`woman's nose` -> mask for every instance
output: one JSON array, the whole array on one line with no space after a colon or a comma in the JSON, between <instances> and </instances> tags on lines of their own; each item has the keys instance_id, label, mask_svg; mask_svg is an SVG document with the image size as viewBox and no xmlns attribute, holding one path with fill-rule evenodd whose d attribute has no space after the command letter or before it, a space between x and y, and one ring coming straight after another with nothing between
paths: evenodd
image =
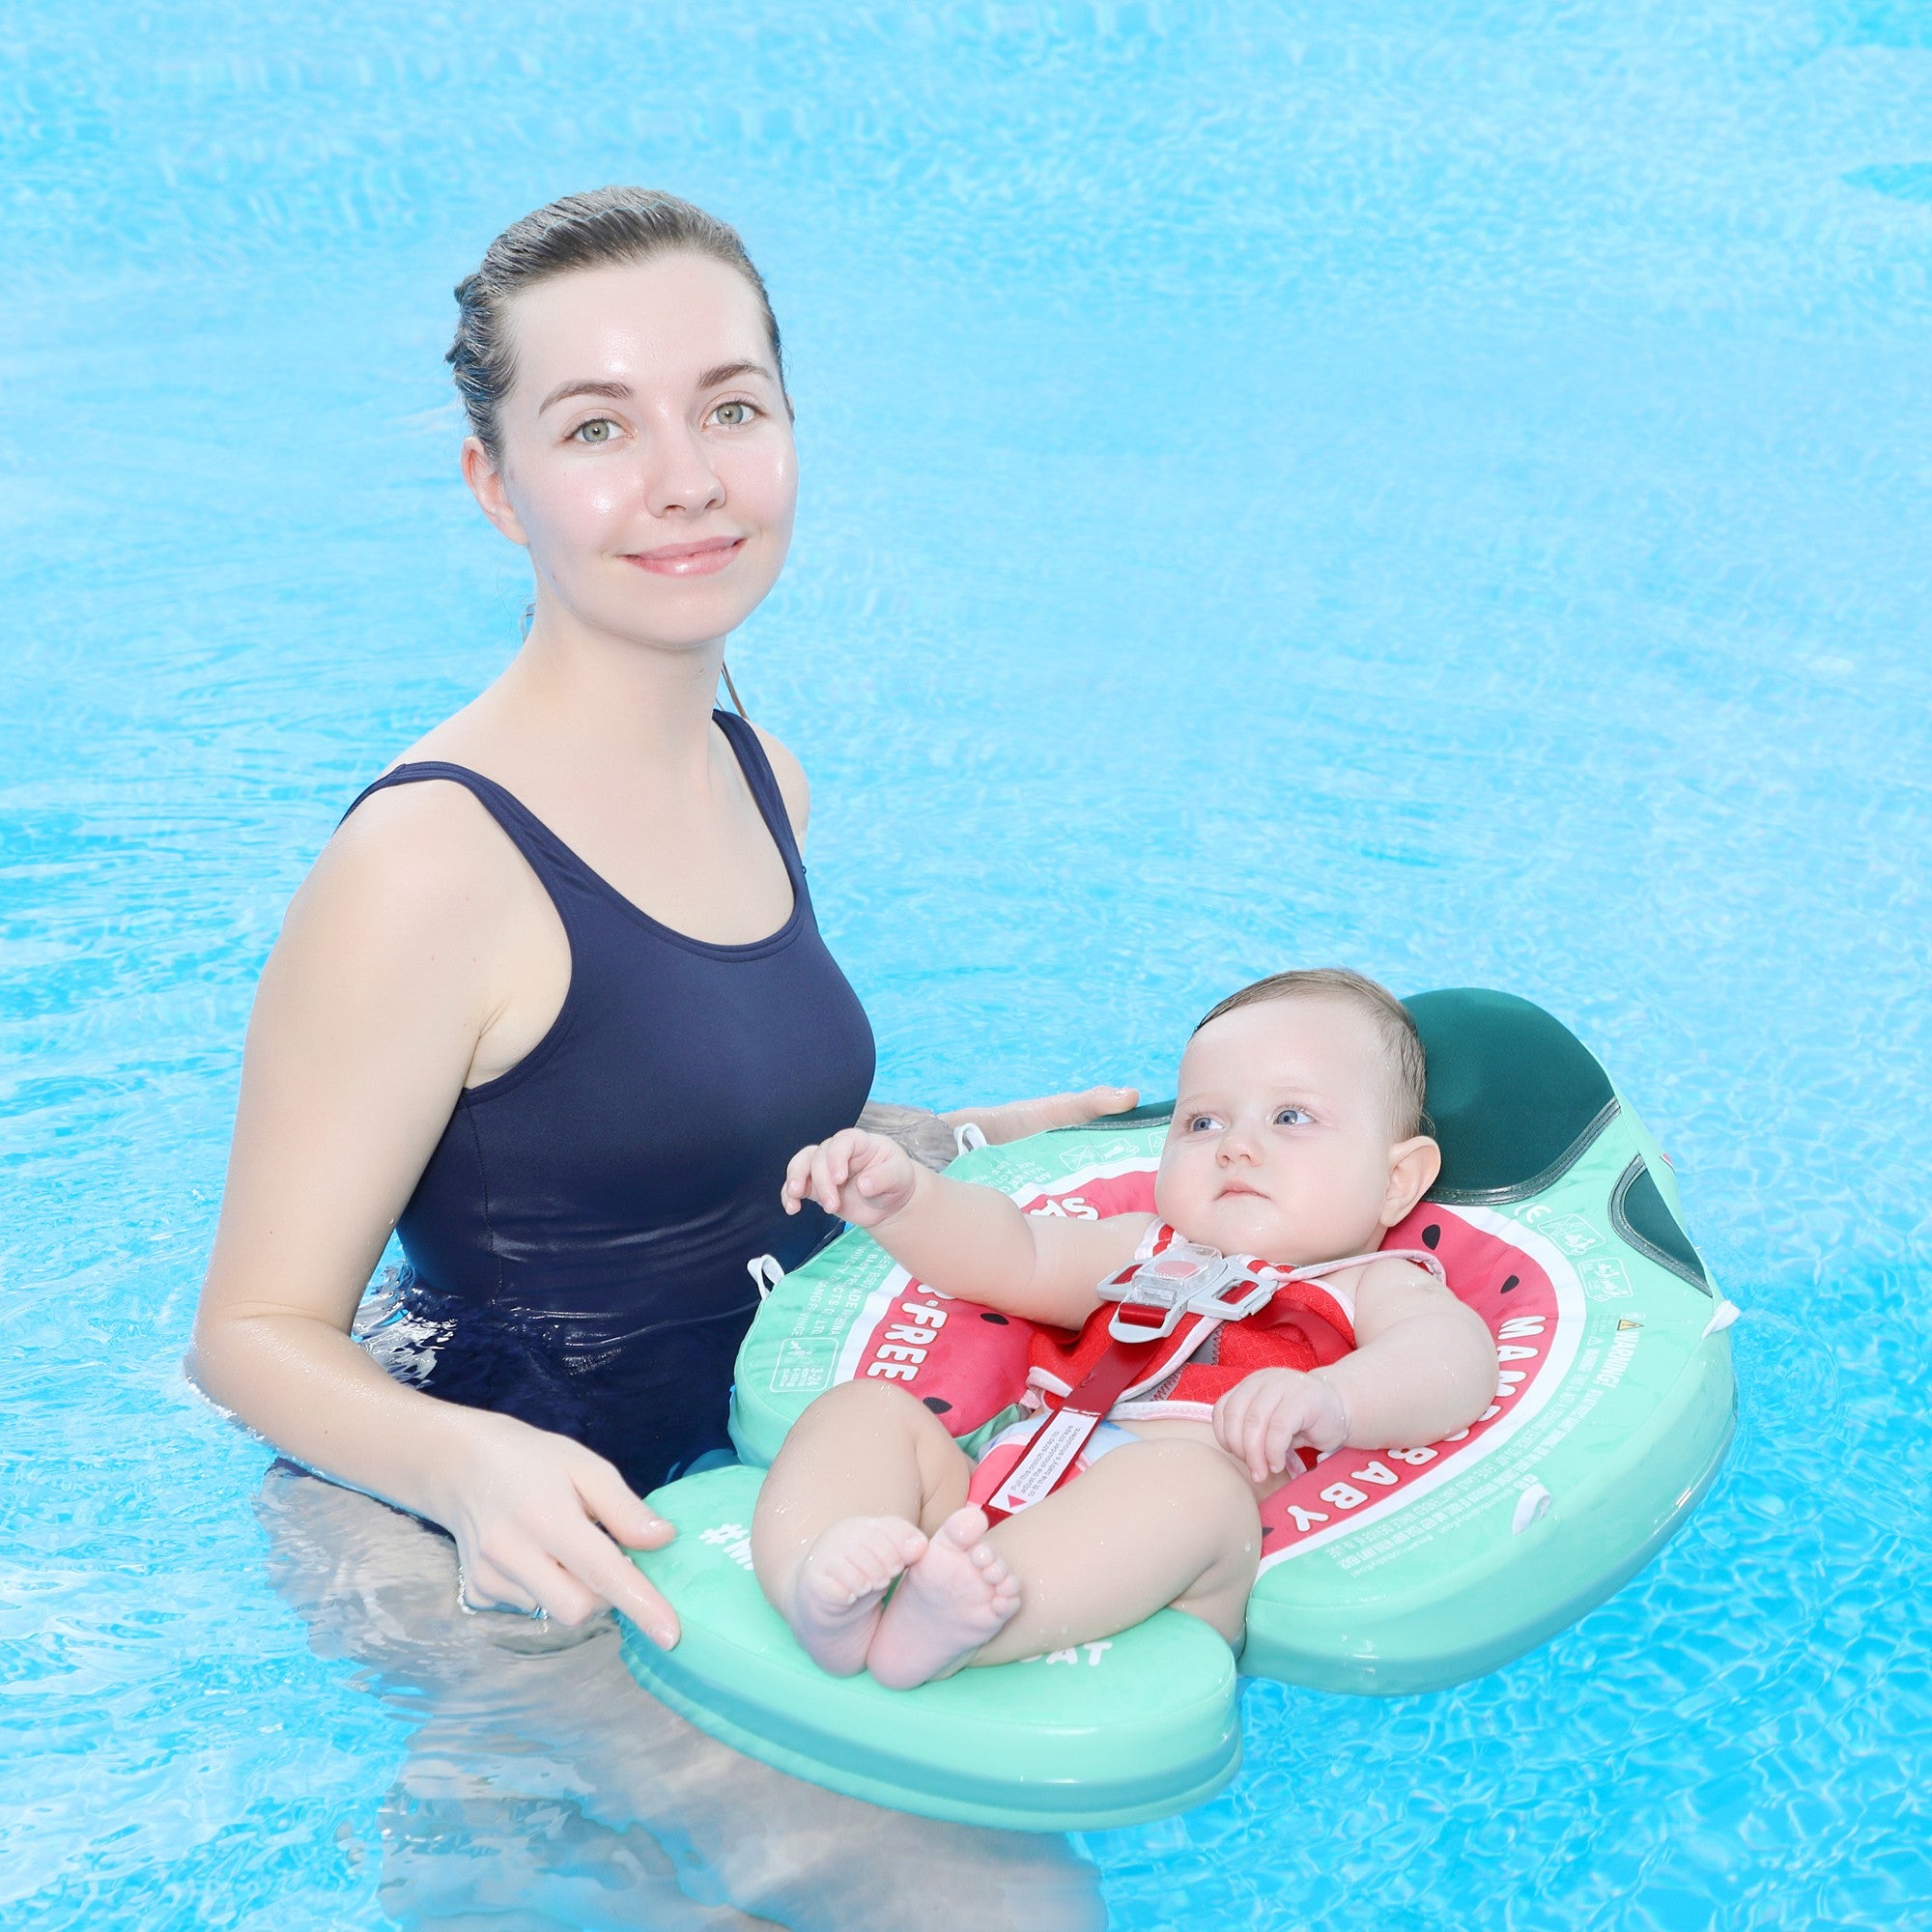
<instances>
[{"instance_id":1,"label":"woman's nose","mask_svg":"<svg viewBox=\"0 0 1932 1932\"><path fill-rule=\"evenodd\" d=\"M724 495L723 485L700 440L687 433L674 433L653 439L647 452L646 496L651 514L660 517L675 512L693 516L723 502Z\"/></svg>"}]
</instances>

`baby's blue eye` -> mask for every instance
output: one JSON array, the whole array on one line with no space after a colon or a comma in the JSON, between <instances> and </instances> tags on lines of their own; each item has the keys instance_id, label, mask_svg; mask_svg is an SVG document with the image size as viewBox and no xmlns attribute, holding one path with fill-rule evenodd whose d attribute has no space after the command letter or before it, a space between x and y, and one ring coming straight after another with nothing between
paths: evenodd
<instances>
[{"instance_id":1,"label":"baby's blue eye","mask_svg":"<svg viewBox=\"0 0 1932 1932\"><path fill-rule=\"evenodd\" d=\"M1212 1116L1198 1115L1190 1118L1187 1123L1187 1131L1192 1132L1211 1131L1218 1123Z\"/></svg>"},{"instance_id":2,"label":"baby's blue eye","mask_svg":"<svg viewBox=\"0 0 1932 1932\"><path fill-rule=\"evenodd\" d=\"M1278 1110L1274 1118L1277 1124L1295 1125L1306 1123L1313 1118L1305 1111L1297 1107L1290 1106Z\"/></svg>"}]
</instances>

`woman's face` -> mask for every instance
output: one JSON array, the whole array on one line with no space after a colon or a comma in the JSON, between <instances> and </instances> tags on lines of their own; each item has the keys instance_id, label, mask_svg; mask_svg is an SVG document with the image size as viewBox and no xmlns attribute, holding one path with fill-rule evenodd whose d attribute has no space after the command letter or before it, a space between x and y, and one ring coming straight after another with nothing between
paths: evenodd
<instances>
[{"instance_id":1,"label":"woman's face","mask_svg":"<svg viewBox=\"0 0 1932 1932\"><path fill-rule=\"evenodd\" d=\"M704 644L733 630L769 591L786 555L795 509L796 461L789 416L757 298L741 273L708 257L679 252L642 264L582 270L554 277L514 297L506 318L516 375L500 409L502 463L497 469L473 438L464 446L465 474L493 524L529 551L541 587L587 628L675 648Z\"/></svg>"}]
</instances>

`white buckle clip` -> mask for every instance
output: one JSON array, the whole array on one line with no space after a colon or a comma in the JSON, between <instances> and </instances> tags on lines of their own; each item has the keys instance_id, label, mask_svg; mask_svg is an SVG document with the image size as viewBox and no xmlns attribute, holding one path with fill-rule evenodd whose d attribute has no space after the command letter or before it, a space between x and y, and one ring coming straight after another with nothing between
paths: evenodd
<instances>
[{"instance_id":1,"label":"white buckle clip","mask_svg":"<svg viewBox=\"0 0 1932 1932\"><path fill-rule=\"evenodd\" d=\"M1225 1290L1217 1288L1214 1293L1198 1294L1187 1304L1192 1312L1213 1316L1223 1321L1239 1321L1267 1304L1276 1292L1276 1284L1272 1280L1255 1278L1243 1272L1236 1274L1236 1284L1245 1283L1245 1292L1231 1300Z\"/></svg>"},{"instance_id":2,"label":"white buckle clip","mask_svg":"<svg viewBox=\"0 0 1932 1932\"><path fill-rule=\"evenodd\" d=\"M1178 1242L1163 1253L1117 1273L1099 1286L1099 1297L1120 1304L1108 1323L1108 1334L1122 1343L1140 1344L1161 1340L1171 1334L1184 1314L1202 1314L1220 1321L1239 1321L1264 1305L1274 1293L1274 1283L1255 1278L1236 1260L1191 1243ZM1127 1306L1161 1311L1160 1324L1121 1321ZM1231 1297L1229 1290L1242 1290Z\"/></svg>"}]
</instances>

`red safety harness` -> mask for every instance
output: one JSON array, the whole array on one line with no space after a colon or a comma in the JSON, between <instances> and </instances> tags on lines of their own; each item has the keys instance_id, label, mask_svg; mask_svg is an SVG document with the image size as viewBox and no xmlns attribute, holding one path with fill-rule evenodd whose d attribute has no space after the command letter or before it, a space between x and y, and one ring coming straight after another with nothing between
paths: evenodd
<instances>
[{"instance_id":1,"label":"red safety harness","mask_svg":"<svg viewBox=\"0 0 1932 1932\"><path fill-rule=\"evenodd\" d=\"M1162 1226L1156 1233L1153 1252L1127 1264L1097 1287L1103 1308L1091 1318L1075 1355L1077 1381L1044 1397L1048 1417L985 1507L989 1521L998 1522L1046 1497L1070 1478L1089 1440L1116 1405L1154 1388L1181 1368L1224 1323L1241 1323L1263 1313L1282 1290L1386 1257L1410 1261L1443 1280L1442 1264L1427 1250L1384 1250L1291 1269L1248 1256L1229 1256L1190 1242Z\"/></svg>"}]
</instances>

